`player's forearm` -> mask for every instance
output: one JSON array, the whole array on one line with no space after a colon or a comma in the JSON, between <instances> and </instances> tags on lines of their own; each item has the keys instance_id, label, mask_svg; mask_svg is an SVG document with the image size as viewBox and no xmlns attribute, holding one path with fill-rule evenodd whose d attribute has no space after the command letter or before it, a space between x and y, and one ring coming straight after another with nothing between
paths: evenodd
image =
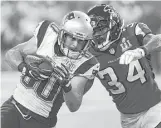
<instances>
[{"instance_id":1,"label":"player's forearm","mask_svg":"<svg viewBox=\"0 0 161 128\"><path fill-rule=\"evenodd\" d=\"M88 82L88 79L84 77L80 76L77 76L73 77L69 83L65 86L64 85L63 89L64 91L64 99L66 103L66 104L71 112L74 112L78 110L81 105L84 93L85 88ZM66 88L64 88L64 87L68 87Z\"/></svg>"},{"instance_id":2,"label":"player's forearm","mask_svg":"<svg viewBox=\"0 0 161 128\"><path fill-rule=\"evenodd\" d=\"M17 70L18 65L23 61L23 58L20 52L20 51L13 49L10 50L6 53L5 58L6 61L10 67Z\"/></svg>"},{"instance_id":3,"label":"player's forearm","mask_svg":"<svg viewBox=\"0 0 161 128\"><path fill-rule=\"evenodd\" d=\"M74 112L78 110L81 104L82 100L82 95L74 92L74 90L72 90L66 93L64 93L64 99L66 104L71 112Z\"/></svg>"},{"instance_id":4,"label":"player's forearm","mask_svg":"<svg viewBox=\"0 0 161 128\"><path fill-rule=\"evenodd\" d=\"M146 55L147 55L155 51L159 51L160 53L161 49L161 34L157 35L154 35L153 38L152 38L144 45L142 47L144 50Z\"/></svg>"}]
</instances>

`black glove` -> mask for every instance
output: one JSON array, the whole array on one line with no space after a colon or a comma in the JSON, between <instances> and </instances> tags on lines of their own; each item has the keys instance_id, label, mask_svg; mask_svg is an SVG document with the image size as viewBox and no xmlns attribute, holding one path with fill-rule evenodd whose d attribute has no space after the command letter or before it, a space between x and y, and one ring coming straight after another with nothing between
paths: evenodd
<instances>
[{"instance_id":1,"label":"black glove","mask_svg":"<svg viewBox=\"0 0 161 128\"><path fill-rule=\"evenodd\" d=\"M26 75L28 72L27 64L25 62L21 62L18 66L18 71L22 73L22 75Z\"/></svg>"}]
</instances>

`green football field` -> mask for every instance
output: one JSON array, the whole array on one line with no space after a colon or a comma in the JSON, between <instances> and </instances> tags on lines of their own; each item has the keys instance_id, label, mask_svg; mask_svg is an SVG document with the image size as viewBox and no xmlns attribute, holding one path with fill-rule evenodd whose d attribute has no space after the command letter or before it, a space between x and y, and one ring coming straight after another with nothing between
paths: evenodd
<instances>
[{"instance_id":1,"label":"green football field","mask_svg":"<svg viewBox=\"0 0 161 128\"><path fill-rule=\"evenodd\" d=\"M58 114L58 120L57 127L55 128L121 128L120 121L120 117L119 113L116 108L114 103L113 103L111 98L104 88L104 87L101 86L100 82L96 79L94 83L94 85L90 90L84 97L82 104L82 105L78 111L73 113L69 111L65 104L62 106ZM17 85L15 84L19 82L19 76L20 74L16 72L1 72L1 104L11 96L16 86ZM156 80L160 86L161 88L161 81L160 76L156 76Z\"/></svg>"}]
</instances>

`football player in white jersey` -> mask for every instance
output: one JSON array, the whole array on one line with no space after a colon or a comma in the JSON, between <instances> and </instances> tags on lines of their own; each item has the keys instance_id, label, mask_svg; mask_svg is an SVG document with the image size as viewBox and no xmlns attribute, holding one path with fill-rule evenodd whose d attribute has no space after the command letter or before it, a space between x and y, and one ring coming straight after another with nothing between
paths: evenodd
<instances>
[{"instance_id":1,"label":"football player in white jersey","mask_svg":"<svg viewBox=\"0 0 161 128\"><path fill-rule=\"evenodd\" d=\"M68 107L70 111L74 112L80 107L83 95L91 86L93 82L94 78L96 74L99 69L99 64L95 57L94 57L87 51L92 37L93 29L90 23L90 19L85 13L78 11L72 11L65 16L63 20L62 25L60 28L53 22L45 21L41 22L37 27L32 38L28 41L18 45L13 48L6 53L6 59L10 66L23 73L20 77L20 81L17 86L12 97L5 102L1 107L1 120L2 128L53 128L56 126L57 118L57 114L64 101L65 100ZM52 70L48 71L47 67L41 67L39 62L44 63L46 61L52 64Z\"/></svg>"}]
</instances>

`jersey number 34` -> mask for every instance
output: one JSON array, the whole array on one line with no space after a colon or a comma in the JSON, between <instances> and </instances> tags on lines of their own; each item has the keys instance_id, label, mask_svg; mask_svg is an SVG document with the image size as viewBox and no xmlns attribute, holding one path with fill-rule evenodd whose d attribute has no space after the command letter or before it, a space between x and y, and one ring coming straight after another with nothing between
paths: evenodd
<instances>
[{"instance_id":1,"label":"jersey number 34","mask_svg":"<svg viewBox=\"0 0 161 128\"><path fill-rule=\"evenodd\" d=\"M108 89L110 90L112 94L119 94L125 92L125 88L123 84L122 83L118 81L118 78L115 72L112 67L109 67L105 69L101 71L100 70L98 74L100 78L100 79L104 79L107 74L110 77L111 81L107 81L107 84L110 86L114 86L118 88L116 89ZM141 66L140 62L137 60L135 61L134 61L129 64L129 68L127 76L127 78L126 78L128 82L133 82L140 79L140 81L142 84L146 82L145 73L144 69ZM137 74L134 74L135 68L137 72Z\"/></svg>"}]
</instances>

